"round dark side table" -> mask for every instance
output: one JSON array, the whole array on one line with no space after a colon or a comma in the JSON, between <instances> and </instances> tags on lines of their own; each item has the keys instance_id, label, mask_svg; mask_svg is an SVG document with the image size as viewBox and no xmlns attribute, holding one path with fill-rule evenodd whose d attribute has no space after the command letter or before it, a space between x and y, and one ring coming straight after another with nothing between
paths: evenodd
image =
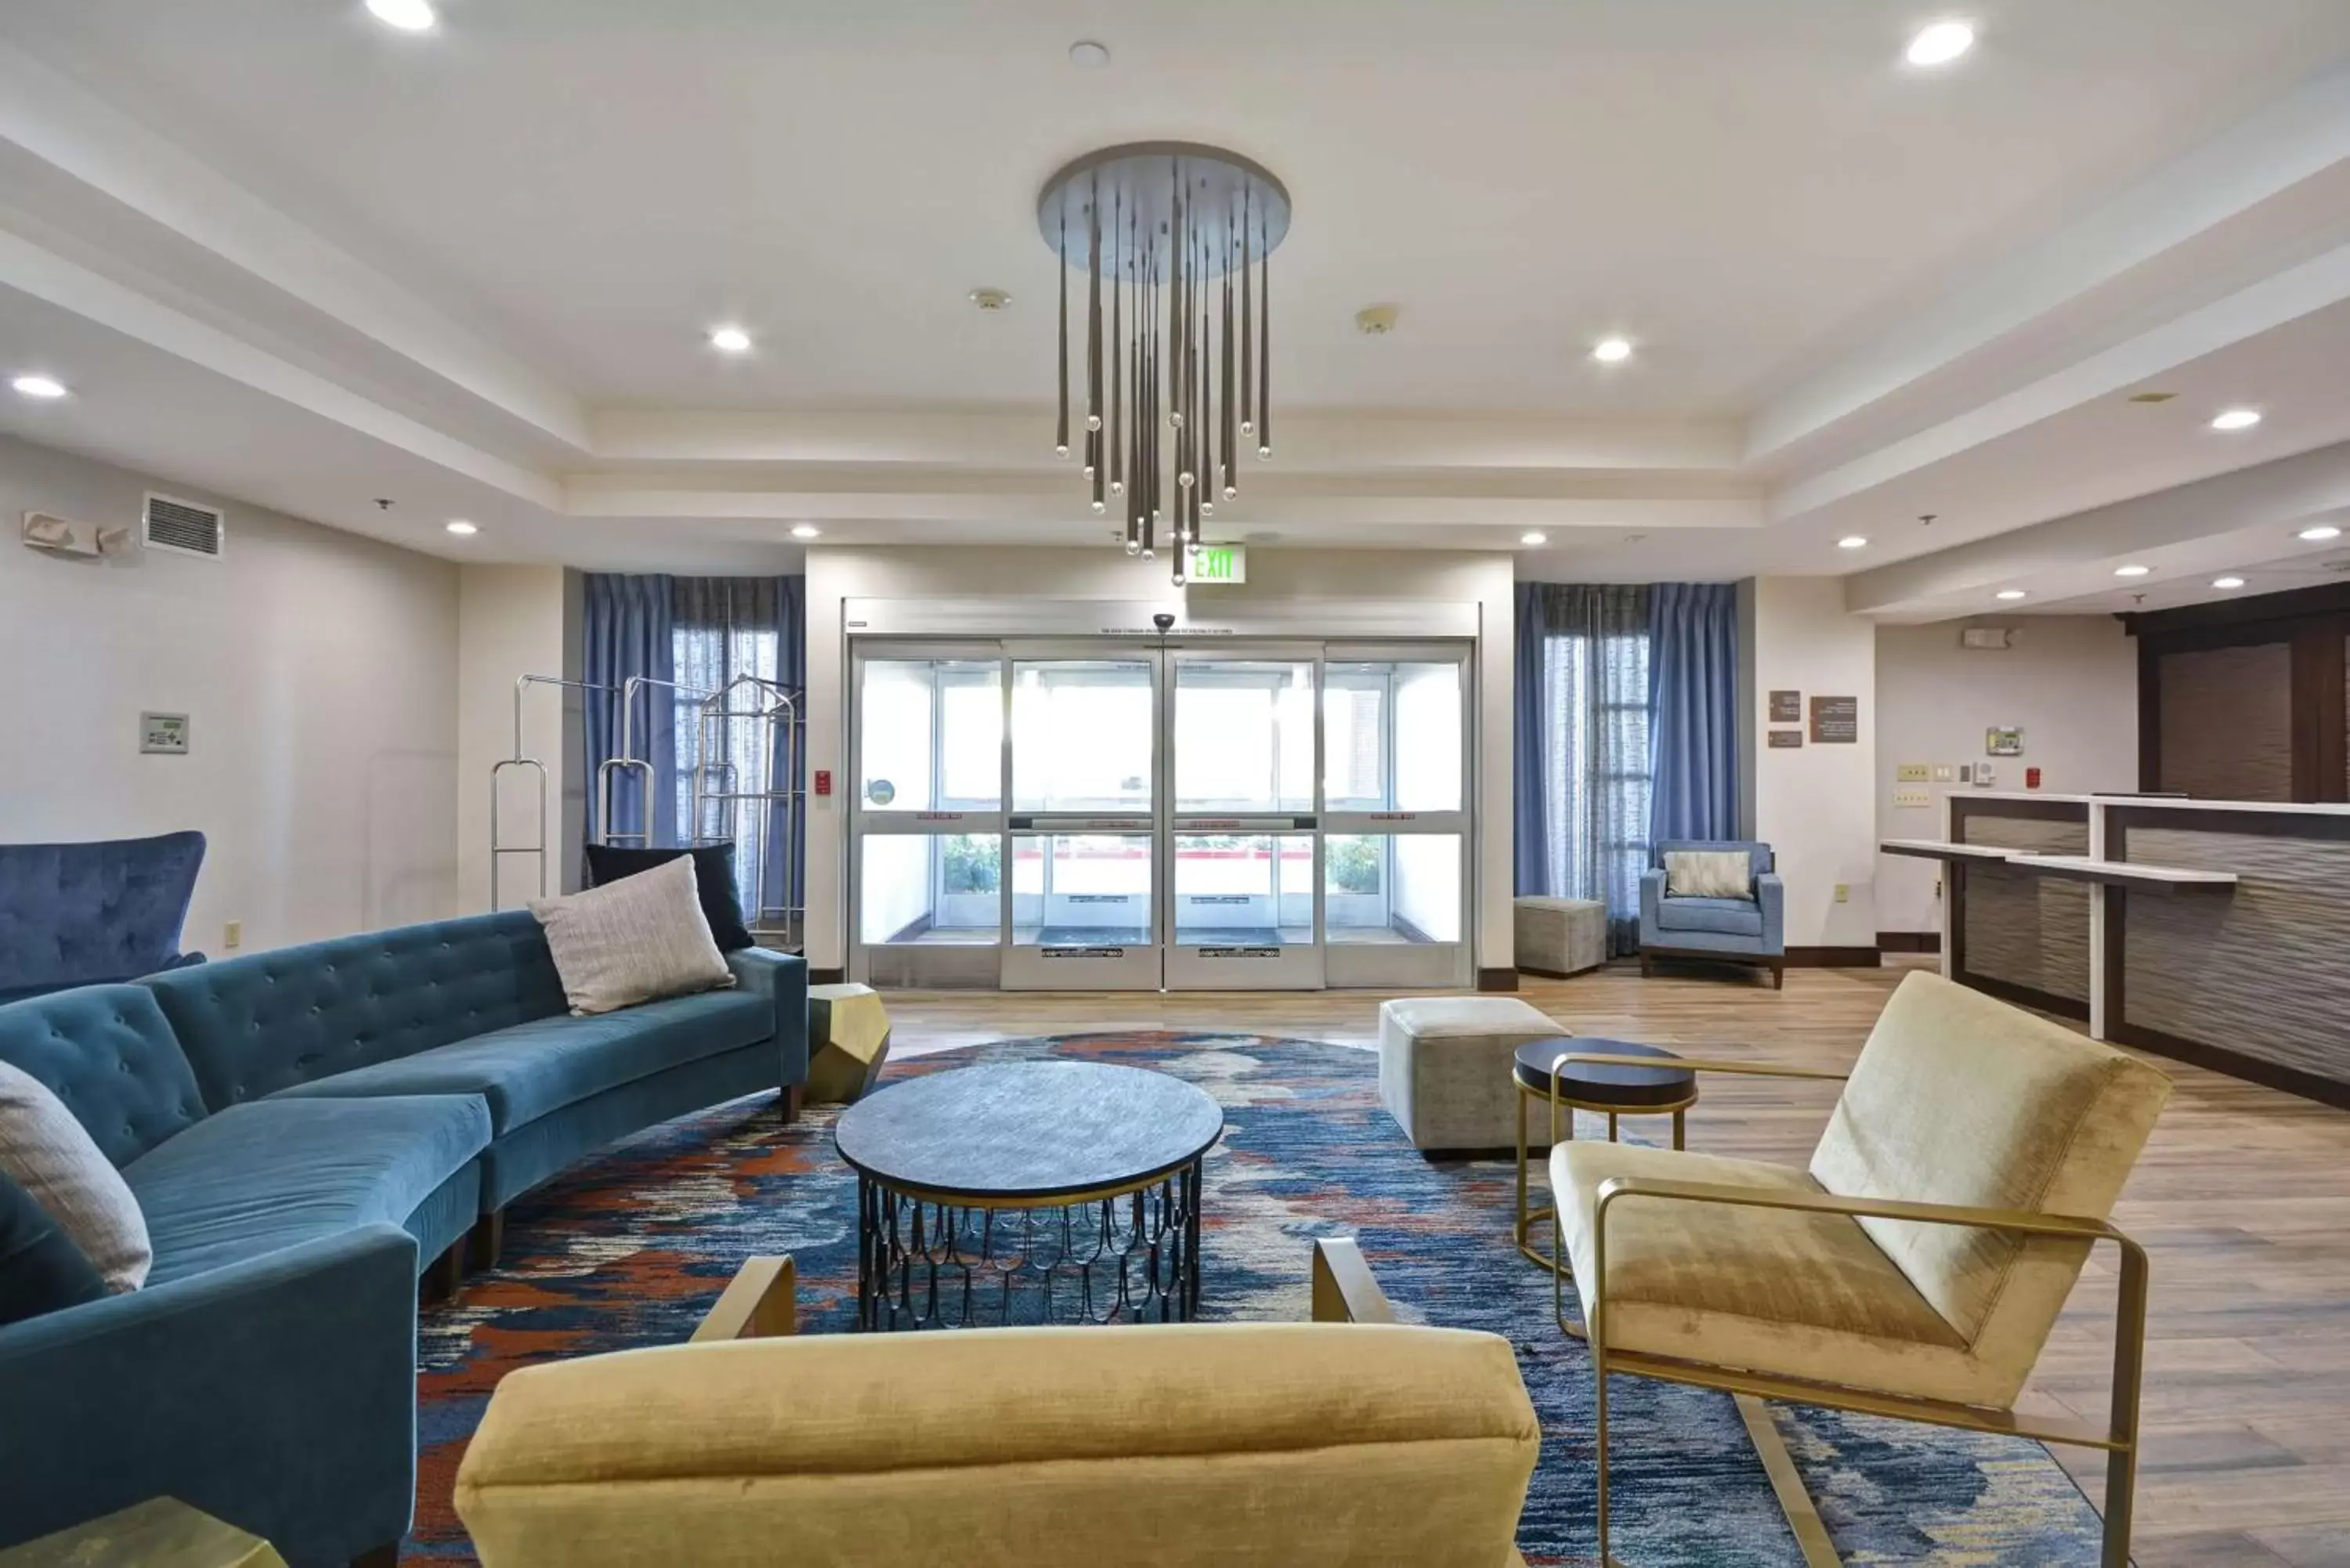
<instances>
[{"instance_id":1,"label":"round dark side table","mask_svg":"<svg viewBox=\"0 0 2350 1568\"><path fill-rule=\"evenodd\" d=\"M1629 1115L1670 1115L1674 1149L1685 1148L1685 1112L1699 1099L1695 1072L1671 1064L1679 1060L1673 1053L1649 1044L1565 1035L1519 1045L1514 1054L1513 1076L1517 1096L1517 1189L1513 1237L1520 1251L1531 1261L1555 1271L1557 1260L1529 1241L1532 1226L1553 1218L1552 1208L1529 1209L1527 1112L1530 1099L1549 1106L1552 1144L1574 1138L1573 1111L1581 1110L1607 1115L1609 1142L1617 1140L1619 1116ZM1553 1072L1557 1059L1573 1054L1652 1058L1659 1064L1654 1067L1569 1063Z\"/></svg>"},{"instance_id":2,"label":"round dark side table","mask_svg":"<svg viewBox=\"0 0 2350 1568\"><path fill-rule=\"evenodd\" d=\"M869 1331L963 1325L1189 1321L1199 1307L1202 1158L1222 1134L1222 1109L1201 1088L1162 1073L1096 1063L1048 1062L975 1065L915 1077L872 1093L843 1112L834 1128L837 1151L858 1173L858 1329Z\"/></svg>"}]
</instances>

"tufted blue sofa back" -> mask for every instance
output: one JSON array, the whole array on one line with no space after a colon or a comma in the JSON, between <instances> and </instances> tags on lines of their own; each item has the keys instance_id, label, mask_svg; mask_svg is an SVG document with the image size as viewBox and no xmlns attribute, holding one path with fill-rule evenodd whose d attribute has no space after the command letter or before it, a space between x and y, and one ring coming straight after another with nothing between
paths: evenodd
<instances>
[{"instance_id":1,"label":"tufted blue sofa back","mask_svg":"<svg viewBox=\"0 0 2350 1568\"><path fill-rule=\"evenodd\" d=\"M121 1168L208 1114L190 1064L151 993L137 984L117 984L77 989L0 1007L0 1058L43 1084L72 1112L114 1166Z\"/></svg>"},{"instance_id":2,"label":"tufted blue sofa back","mask_svg":"<svg viewBox=\"0 0 2350 1568\"><path fill-rule=\"evenodd\" d=\"M0 845L0 1000L84 984L128 980L166 968L178 960L181 934L206 845L202 833L180 832L150 838L68 844Z\"/></svg>"},{"instance_id":3,"label":"tufted blue sofa back","mask_svg":"<svg viewBox=\"0 0 2350 1568\"><path fill-rule=\"evenodd\" d=\"M567 1010L565 994L539 926L527 911L517 910L402 928L288 948L151 976L140 983L151 989L187 1054L207 1106L215 1111L324 1076L361 1068Z\"/></svg>"}]
</instances>

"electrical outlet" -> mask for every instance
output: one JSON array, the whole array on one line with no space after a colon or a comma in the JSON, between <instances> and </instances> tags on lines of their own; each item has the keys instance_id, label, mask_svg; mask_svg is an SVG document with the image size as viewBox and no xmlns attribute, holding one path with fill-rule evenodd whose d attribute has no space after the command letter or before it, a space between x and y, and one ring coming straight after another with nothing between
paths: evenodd
<instances>
[{"instance_id":1,"label":"electrical outlet","mask_svg":"<svg viewBox=\"0 0 2350 1568\"><path fill-rule=\"evenodd\" d=\"M1850 894L1849 885L1839 883L1835 885L1834 891L1835 901L1840 904L1848 902Z\"/></svg>"},{"instance_id":2,"label":"electrical outlet","mask_svg":"<svg viewBox=\"0 0 2350 1568\"><path fill-rule=\"evenodd\" d=\"M1901 787L1894 791L1893 803L1897 808L1914 809L1930 808L1933 799L1931 790L1917 787Z\"/></svg>"},{"instance_id":3,"label":"electrical outlet","mask_svg":"<svg viewBox=\"0 0 2350 1568\"><path fill-rule=\"evenodd\" d=\"M224 950L233 950L240 949L242 944L242 922L238 920L232 920L224 923L223 929L223 946Z\"/></svg>"},{"instance_id":4,"label":"electrical outlet","mask_svg":"<svg viewBox=\"0 0 2350 1568\"><path fill-rule=\"evenodd\" d=\"M1905 763L1897 765L1897 783L1916 784L1929 782L1932 773L1931 764L1914 763Z\"/></svg>"},{"instance_id":5,"label":"electrical outlet","mask_svg":"<svg viewBox=\"0 0 2350 1568\"><path fill-rule=\"evenodd\" d=\"M1948 763L1934 764L1932 772L1933 782L1943 783L1954 782L1955 771L1953 764Z\"/></svg>"}]
</instances>

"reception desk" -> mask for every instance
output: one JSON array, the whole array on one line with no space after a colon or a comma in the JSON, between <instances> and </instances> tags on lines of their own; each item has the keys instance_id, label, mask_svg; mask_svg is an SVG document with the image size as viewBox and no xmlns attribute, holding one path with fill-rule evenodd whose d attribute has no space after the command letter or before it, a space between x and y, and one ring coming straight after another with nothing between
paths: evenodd
<instances>
[{"instance_id":1,"label":"reception desk","mask_svg":"<svg viewBox=\"0 0 2350 1568\"><path fill-rule=\"evenodd\" d=\"M2350 806L1981 792L1951 794L1942 839L1883 841L1882 852L1942 863L1943 971L1959 981L2033 1008L2084 1020L2094 1034L2338 1105L2350 1106Z\"/></svg>"}]
</instances>

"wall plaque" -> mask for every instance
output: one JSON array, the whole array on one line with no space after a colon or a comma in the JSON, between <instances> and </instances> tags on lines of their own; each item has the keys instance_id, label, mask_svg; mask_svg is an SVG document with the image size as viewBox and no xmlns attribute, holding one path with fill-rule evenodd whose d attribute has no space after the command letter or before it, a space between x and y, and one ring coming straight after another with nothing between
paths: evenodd
<instances>
[{"instance_id":1,"label":"wall plaque","mask_svg":"<svg viewBox=\"0 0 2350 1568\"><path fill-rule=\"evenodd\" d=\"M1856 696L1815 696L1810 700L1810 738L1813 743L1856 743L1858 737L1858 700Z\"/></svg>"},{"instance_id":2,"label":"wall plaque","mask_svg":"<svg viewBox=\"0 0 2350 1568\"><path fill-rule=\"evenodd\" d=\"M1800 723L1803 719L1802 693L1797 690L1774 690L1768 692L1769 722L1775 723Z\"/></svg>"},{"instance_id":3,"label":"wall plaque","mask_svg":"<svg viewBox=\"0 0 2350 1568\"><path fill-rule=\"evenodd\" d=\"M1798 749L1804 745L1804 733L1801 730L1788 729L1774 729L1768 732L1768 749Z\"/></svg>"}]
</instances>

